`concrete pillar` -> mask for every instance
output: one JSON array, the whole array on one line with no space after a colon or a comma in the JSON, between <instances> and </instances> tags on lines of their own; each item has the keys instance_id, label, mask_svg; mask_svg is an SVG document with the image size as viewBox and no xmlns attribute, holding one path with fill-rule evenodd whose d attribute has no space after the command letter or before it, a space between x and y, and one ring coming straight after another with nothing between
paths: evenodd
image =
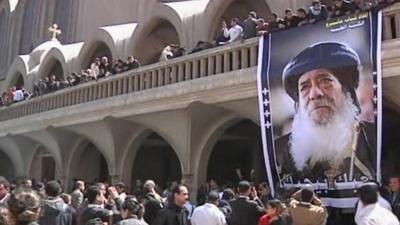
<instances>
[{"instance_id":1,"label":"concrete pillar","mask_svg":"<svg viewBox=\"0 0 400 225\"><path fill-rule=\"evenodd\" d=\"M238 70L240 65L239 56L239 50L233 50L232 57L232 70Z\"/></svg>"},{"instance_id":2,"label":"concrete pillar","mask_svg":"<svg viewBox=\"0 0 400 225\"><path fill-rule=\"evenodd\" d=\"M257 65L258 50L258 46L251 46L250 51L250 66L252 67Z\"/></svg>"},{"instance_id":3,"label":"concrete pillar","mask_svg":"<svg viewBox=\"0 0 400 225\"><path fill-rule=\"evenodd\" d=\"M230 58L230 52L225 52L223 56L224 60L223 68L223 72L225 72L225 73L230 71L231 70L230 67L231 63Z\"/></svg>"},{"instance_id":4,"label":"concrete pillar","mask_svg":"<svg viewBox=\"0 0 400 225\"><path fill-rule=\"evenodd\" d=\"M177 65L172 65L171 68L171 76L170 74L171 79L171 83L175 83L177 82L177 78L178 74L177 75L178 70L177 69Z\"/></svg>"},{"instance_id":5,"label":"concrete pillar","mask_svg":"<svg viewBox=\"0 0 400 225\"><path fill-rule=\"evenodd\" d=\"M207 60L208 60L207 67L207 75L209 76L214 74L215 65L214 56L209 56Z\"/></svg>"},{"instance_id":6,"label":"concrete pillar","mask_svg":"<svg viewBox=\"0 0 400 225\"><path fill-rule=\"evenodd\" d=\"M219 54L217 55L216 56L216 74L222 73L222 67L223 69L222 60L222 56L223 55Z\"/></svg>"},{"instance_id":7,"label":"concrete pillar","mask_svg":"<svg viewBox=\"0 0 400 225\"><path fill-rule=\"evenodd\" d=\"M190 80L192 76L191 67L191 62L189 61L188 60L185 64L185 80Z\"/></svg>"},{"instance_id":8,"label":"concrete pillar","mask_svg":"<svg viewBox=\"0 0 400 225\"><path fill-rule=\"evenodd\" d=\"M202 58L200 61L200 77L202 77L207 76L206 71L207 73L207 60L206 58Z\"/></svg>"},{"instance_id":9,"label":"concrete pillar","mask_svg":"<svg viewBox=\"0 0 400 225\"><path fill-rule=\"evenodd\" d=\"M158 75L157 73L158 79L158 86L163 86L164 80L163 74L163 70L161 69L162 68L158 69Z\"/></svg>"},{"instance_id":10,"label":"concrete pillar","mask_svg":"<svg viewBox=\"0 0 400 225\"><path fill-rule=\"evenodd\" d=\"M184 81L184 65L183 63L179 63L178 68L178 78L177 76L178 82L180 82Z\"/></svg>"},{"instance_id":11,"label":"concrete pillar","mask_svg":"<svg viewBox=\"0 0 400 225\"><path fill-rule=\"evenodd\" d=\"M192 79L198 78L199 74L199 60L196 59L192 61L193 68L192 69Z\"/></svg>"}]
</instances>

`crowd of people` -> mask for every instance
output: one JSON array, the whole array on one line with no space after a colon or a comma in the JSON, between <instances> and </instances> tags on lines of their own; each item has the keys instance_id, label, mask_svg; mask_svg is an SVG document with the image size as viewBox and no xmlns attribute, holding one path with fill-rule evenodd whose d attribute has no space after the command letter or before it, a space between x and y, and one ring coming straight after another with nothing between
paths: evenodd
<instances>
[{"instance_id":1,"label":"crowd of people","mask_svg":"<svg viewBox=\"0 0 400 225\"><path fill-rule=\"evenodd\" d=\"M76 180L74 188L69 195L59 182L54 180L43 183L32 184L32 180L26 179L17 185L9 183L4 177L0 177L0 225L108 225L114 224L121 225L284 225L313 225L338 224L332 220L329 209L313 190L312 185L291 191L289 197L284 199L273 199L267 183L261 183L256 186L245 180L240 181L235 188L220 189L215 181L210 181L205 201L196 205L189 200L190 193L185 185L175 182L162 193L157 192L158 187L154 181L148 180L132 195L128 193L128 188L122 181L112 185L104 183L94 183L90 185L80 180ZM354 208L353 221L343 222L339 224L375 225L398 225L400 213L400 177L395 176L390 179L389 188L390 192L386 196L377 182L367 181L357 188L358 200Z\"/></svg>"}]
</instances>

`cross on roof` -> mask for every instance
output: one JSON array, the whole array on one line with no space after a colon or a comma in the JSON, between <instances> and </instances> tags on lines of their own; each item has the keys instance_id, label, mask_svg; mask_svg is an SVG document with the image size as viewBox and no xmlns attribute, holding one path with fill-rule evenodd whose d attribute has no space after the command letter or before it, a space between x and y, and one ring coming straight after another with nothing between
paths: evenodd
<instances>
[{"instance_id":1,"label":"cross on roof","mask_svg":"<svg viewBox=\"0 0 400 225\"><path fill-rule=\"evenodd\" d=\"M48 29L49 33L50 31L51 37L52 35L51 41L58 41L57 36L61 34L62 33L60 29L58 29L58 25L55 23L50 27Z\"/></svg>"}]
</instances>

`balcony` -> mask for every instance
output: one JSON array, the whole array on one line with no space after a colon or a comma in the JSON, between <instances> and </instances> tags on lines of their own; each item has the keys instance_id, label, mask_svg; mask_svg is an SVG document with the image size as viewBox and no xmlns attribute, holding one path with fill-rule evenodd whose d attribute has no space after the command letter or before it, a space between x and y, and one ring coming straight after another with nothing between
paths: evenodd
<instances>
[{"instance_id":1,"label":"balcony","mask_svg":"<svg viewBox=\"0 0 400 225\"><path fill-rule=\"evenodd\" d=\"M231 45L211 49L165 62L157 63L101 80L87 83L71 88L59 91L6 107L0 108L0 118L4 132L16 124L11 121L23 117L32 118L36 115L51 111L63 112L63 108L71 111L73 106L93 107L95 103L105 100L111 100L120 106L126 103L128 98L140 98L140 93L151 96L155 99L160 97L158 90L162 87L172 90L179 95L180 89L184 84L194 85L201 84L207 89L207 84L212 85L225 79L226 86L242 83L247 83L246 88L253 88L249 95L256 96L256 72L258 53L258 38L246 40L242 43L235 43ZM395 103L395 98L399 98L400 94L396 88L389 85L384 81L394 78L398 79L400 74L399 70L400 66L400 3L384 10L383 53L383 64L384 86L388 85L388 89L383 88L385 96L392 97ZM227 81L227 76L231 76L232 80ZM188 83L195 80L200 83ZM147 113L143 110L137 113ZM144 97L141 102L147 101ZM117 97L124 97L123 99Z\"/></svg>"}]
</instances>

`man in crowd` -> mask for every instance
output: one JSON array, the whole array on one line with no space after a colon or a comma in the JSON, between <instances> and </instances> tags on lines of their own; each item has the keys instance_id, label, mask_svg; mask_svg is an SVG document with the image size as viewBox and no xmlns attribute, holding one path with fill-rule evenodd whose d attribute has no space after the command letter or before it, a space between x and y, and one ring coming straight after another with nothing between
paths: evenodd
<instances>
[{"instance_id":1,"label":"man in crowd","mask_svg":"<svg viewBox=\"0 0 400 225\"><path fill-rule=\"evenodd\" d=\"M315 23L320 21L324 21L327 19L328 15L328 11L326 7L326 6L321 4L320 0L313 0L312 5L309 9L309 22L311 23Z\"/></svg>"},{"instance_id":2,"label":"man in crowd","mask_svg":"<svg viewBox=\"0 0 400 225\"><path fill-rule=\"evenodd\" d=\"M227 24L224 20L222 23L222 29L223 33L226 38L229 38L229 40L223 44L228 44L233 42L241 40L242 36L243 29L239 24L239 19L237 18L233 18L231 21L231 26L228 30Z\"/></svg>"},{"instance_id":3,"label":"man in crowd","mask_svg":"<svg viewBox=\"0 0 400 225\"><path fill-rule=\"evenodd\" d=\"M311 188L312 187L306 187L294 193L290 201L289 206L289 210L292 217L293 225L321 225L326 224L328 214L327 210L322 201L318 199Z\"/></svg>"},{"instance_id":4,"label":"man in crowd","mask_svg":"<svg viewBox=\"0 0 400 225\"><path fill-rule=\"evenodd\" d=\"M75 183L74 187L74 191L71 194L71 199L72 205L75 209L79 209L83 202L84 198L83 192L85 191L85 183L81 180L77 180Z\"/></svg>"},{"instance_id":5,"label":"man in crowd","mask_svg":"<svg viewBox=\"0 0 400 225\"><path fill-rule=\"evenodd\" d=\"M355 217L355 222L359 225L398 225L400 224L398 220L395 215L391 212L378 204L378 194L379 188L374 182L369 182L362 185L358 190L359 200L360 200L358 204L362 204L358 208L357 213Z\"/></svg>"},{"instance_id":6,"label":"man in crowd","mask_svg":"<svg viewBox=\"0 0 400 225\"><path fill-rule=\"evenodd\" d=\"M144 219L147 223L152 224L158 212L163 208L163 204L161 196L155 191L156 183L152 180L147 180L144 184L144 190L145 194L144 199L144 204L145 210Z\"/></svg>"},{"instance_id":7,"label":"man in crowd","mask_svg":"<svg viewBox=\"0 0 400 225\"><path fill-rule=\"evenodd\" d=\"M10 194L10 184L7 179L2 176L0 176L0 207L4 207L7 208L8 206L7 202L9 198Z\"/></svg>"},{"instance_id":8,"label":"man in crowd","mask_svg":"<svg viewBox=\"0 0 400 225\"><path fill-rule=\"evenodd\" d=\"M281 177L290 176L294 182L306 179L313 181L328 179L328 188L334 188L334 180L340 175L351 180L365 176L371 179L375 176L376 166L376 145L375 127L371 124L359 120L360 110L356 90L359 80L359 73L360 61L356 52L344 44L331 42L326 42L312 45L301 52L288 63L283 72L283 81L285 90L295 103L295 112L292 128L292 132L276 140L275 144L277 155L278 163L281 168Z\"/></svg>"},{"instance_id":9,"label":"man in crowd","mask_svg":"<svg viewBox=\"0 0 400 225\"><path fill-rule=\"evenodd\" d=\"M44 202L43 211L43 215L40 219L40 225L76 225L76 212L73 208L66 204L64 202L59 196L62 190L61 187L57 181L48 181L45 187L45 191L47 198Z\"/></svg>"},{"instance_id":10,"label":"man in crowd","mask_svg":"<svg viewBox=\"0 0 400 225\"><path fill-rule=\"evenodd\" d=\"M127 196L122 206L122 209L121 213L123 218L123 220L115 224L117 225L149 225L142 219L143 213L143 206L137 201L135 197L131 196Z\"/></svg>"},{"instance_id":11,"label":"man in crowd","mask_svg":"<svg viewBox=\"0 0 400 225\"><path fill-rule=\"evenodd\" d=\"M239 194L238 198L230 202L232 210L231 218L229 224L234 225L257 225L259 220L261 216L265 214L265 210L262 203L257 197L257 192L254 187L253 188L249 182L244 180L244 181L239 182L238 186L238 190ZM251 200L250 198L251 197L255 200Z\"/></svg>"},{"instance_id":12,"label":"man in crowd","mask_svg":"<svg viewBox=\"0 0 400 225\"><path fill-rule=\"evenodd\" d=\"M104 204L106 200L104 196L104 191L97 185L93 185L88 188L86 192L86 196L88 201L88 205L87 207L83 212L80 218L81 225L85 225L88 221L96 218L100 218L100 220L104 223L112 224L112 211L105 209L104 208Z\"/></svg>"},{"instance_id":13,"label":"man in crowd","mask_svg":"<svg viewBox=\"0 0 400 225\"><path fill-rule=\"evenodd\" d=\"M396 176L391 176L389 182L389 186L391 193L389 198L389 202L390 201L393 213L398 217L396 218L400 218L400 177Z\"/></svg>"},{"instance_id":14,"label":"man in crowd","mask_svg":"<svg viewBox=\"0 0 400 225\"><path fill-rule=\"evenodd\" d=\"M247 39L252 38L257 36L257 19L256 12L253 11L248 13L248 18L244 20L241 24L241 26L243 29L243 36L242 34L243 39Z\"/></svg>"},{"instance_id":15,"label":"man in crowd","mask_svg":"<svg viewBox=\"0 0 400 225\"><path fill-rule=\"evenodd\" d=\"M354 12L356 8L354 4L352 2L344 0L334 0L334 3L332 9L332 13L331 17L338 17L350 14Z\"/></svg>"},{"instance_id":16,"label":"man in crowd","mask_svg":"<svg viewBox=\"0 0 400 225\"><path fill-rule=\"evenodd\" d=\"M189 201L189 194L186 186L182 185L177 185L172 188L170 198L167 206L163 209L159 211L152 225L190 225L190 222L188 218L188 213L184 205Z\"/></svg>"},{"instance_id":17,"label":"man in crowd","mask_svg":"<svg viewBox=\"0 0 400 225\"><path fill-rule=\"evenodd\" d=\"M217 192L216 191L212 191L210 192L209 192L207 197L207 201L208 202L203 205L196 208L191 218L192 225L226 225L226 221L225 216L219 208L217 207L218 203L219 196Z\"/></svg>"},{"instance_id":18,"label":"man in crowd","mask_svg":"<svg viewBox=\"0 0 400 225\"><path fill-rule=\"evenodd\" d=\"M298 16L293 14L292 10L288 8L288 9L285 10L285 19L284 17L285 24L285 28L292 28L298 26L298 25L301 20Z\"/></svg>"}]
</instances>

